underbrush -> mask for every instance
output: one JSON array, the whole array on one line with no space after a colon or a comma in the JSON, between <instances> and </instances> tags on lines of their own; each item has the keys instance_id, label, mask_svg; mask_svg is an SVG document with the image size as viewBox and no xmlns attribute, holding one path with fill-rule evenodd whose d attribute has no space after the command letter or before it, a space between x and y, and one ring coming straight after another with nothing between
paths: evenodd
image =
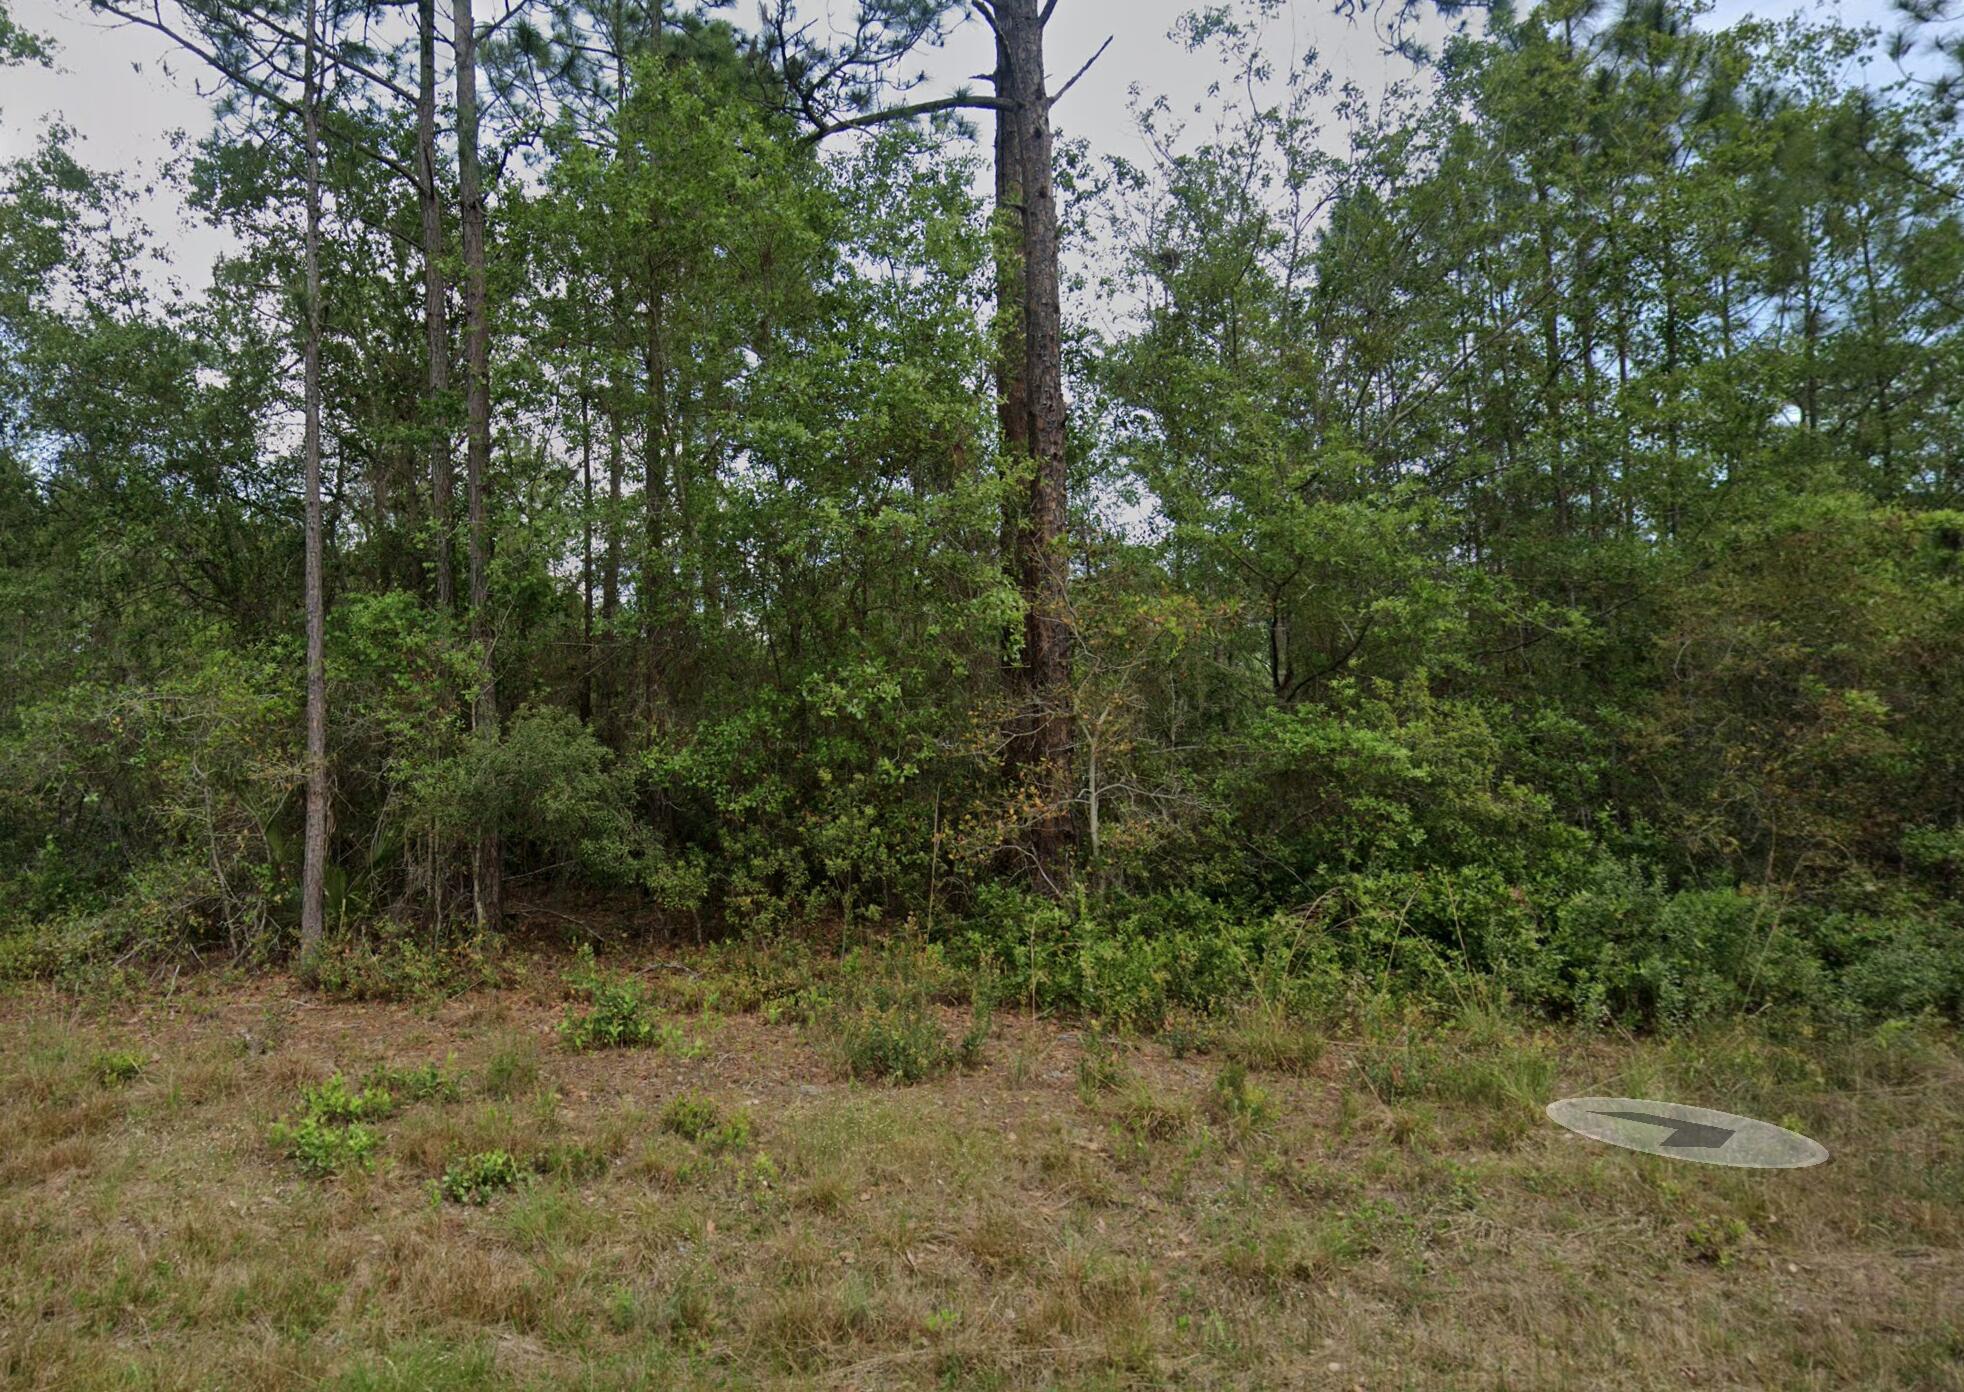
<instances>
[{"instance_id":1,"label":"underbrush","mask_svg":"<svg viewBox=\"0 0 1964 1392\"><path fill-rule=\"evenodd\" d=\"M656 1020L648 1006L646 985L631 975L596 966L591 947L583 945L572 969L565 975L569 991L585 1008L568 1007L559 1024L559 1034L568 1047L578 1052L615 1048L661 1047L688 1057L700 1052L700 1042L687 1039L676 1026Z\"/></svg>"}]
</instances>

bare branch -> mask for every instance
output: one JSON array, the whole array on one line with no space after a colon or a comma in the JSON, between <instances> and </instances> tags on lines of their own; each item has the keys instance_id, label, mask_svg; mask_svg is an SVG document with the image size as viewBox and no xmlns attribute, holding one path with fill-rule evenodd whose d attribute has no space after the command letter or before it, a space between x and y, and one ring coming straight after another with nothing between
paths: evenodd
<instances>
[{"instance_id":1,"label":"bare branch","mask_svg":"<svg viewBox=\"0 0 1964 1392\"><path fill-rule=\"evenodd\" d=\"M1054 106L1082 78L1109 47L1113 41L1113 36L1109 36L1092 56L1050 99L1050 104Z\"/></svg>"}]
</instances>

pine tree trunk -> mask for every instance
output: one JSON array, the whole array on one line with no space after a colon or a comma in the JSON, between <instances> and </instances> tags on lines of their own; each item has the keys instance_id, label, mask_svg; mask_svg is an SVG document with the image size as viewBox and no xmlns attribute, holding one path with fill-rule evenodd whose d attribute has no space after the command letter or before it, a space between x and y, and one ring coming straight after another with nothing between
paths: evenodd
<instances>
[{"instance_id":1,"label":"pine tree trunk","mask_svg":"<svg viewBox=\"0 0 1964 1392\"><path fill-rule=\"evenodd\" d=\"M429 460L438 606L445 613L455 612L455 588L452 536L453 480L447 401L449 386L448 336L442 267L442 227L435 134L436 28L435 0L419 0L419 59L417 176L423 240L425 321L428 357L428 382L432 419Z\"/></svg>"},{"instance_id":2,"label":"pine tree trunk","mask_svg":"<svg viewBox=\"0 0 1964 1392\"><path fill-rule=\"evenodd\" d=\"M481 666L473 702L472 721L475 738L487 745L496 744L499 728L489 607L489 528L486 492L490 450L489 337L486 277L485 208L479 164L474 22L470 0L453 0L460 200L467 326L467 482L469 525L470 632ZM502 864L498 829L495 823L478 827L474 872L475 921L479 932L495 931L502 921Z\"/></svg>"},{"instance_id":3,"label":"pine tree trunk","mask_svg":"<svg viewBox=\"0 0 1964 1392\"><path fill-rule=\"evenodd\" d=\"M1022 665L1025 744L1022 752L1041 800L1030 840L1034 884L1045 893L1061 894L1066 887L1073 844L1073 720L1070 683L1071 637L1068 608L1066 409L1063 391L1058 217L1053 176L1053 138L1043 70L1043 19L1039 0L1001 0L996 9L1007 137L999 130L998 151L1016 185L1019 227L1025 435L1031 473L1017 537L1017 566L1026 612ZM999 169L999 192L1006 183Z\"/></svg>"},{"instance_id":4,"label":"pine tree trunk","mask_svg":"<svg viewBox=\"0 0 1964 1392\"><path fill-rule=\"evenodd\" d=\"M306 178L306 219L304 257L307 324L304 349L304 388L306 707L306 801L302 881L300 966L303 977L311 979L317 972L324 939L325 877L329 832L326 684L324 649L325 622L321 442L321 370L322 300L319 267L320 206L319 81L317 46L317 0L307 0L303 84Z\"/></svg>"}]
</instances>

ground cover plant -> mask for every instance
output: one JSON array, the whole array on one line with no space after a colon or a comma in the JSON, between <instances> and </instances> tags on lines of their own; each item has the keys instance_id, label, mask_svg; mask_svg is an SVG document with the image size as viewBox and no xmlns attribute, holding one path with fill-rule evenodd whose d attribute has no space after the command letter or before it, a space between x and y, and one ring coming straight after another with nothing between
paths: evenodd
<instances>
[{"instance_id":1,"label":"ground cover plant","mask_svg":"<svg viewBox=\"0 0 1964 1392\"><path fill-rule=\"evenodd\" d=\"M974 1066L914 1082L859 1082L836 1068L826 1037L760 1010L690 1018L714 1045L697 1058L659 1050L577 1052L556 1034L561 955L530 959L518 985L420 1004L308 1001L276 1044L242 1051L236 1038L297 988L286 978L191 984L169 1004L67 999L36 987L0 997L0 1328L0 1381L11 1387L712 1387L1310 1386L1528 1388L1721 1386L1957 1388L1964 1363L1964 1058L1949 1028L1922 1020L1836 1031L1729 1022L1651 1039L1546 1026L1520 1015L1362 1000L1322 1019L1316 1057L1230 1058L1225 1042L1183 1043L1001 1011ZM1803 1172L1726 1171L1593 1145L1540 1116L1549 1097L1584 1093L1690 1098L1801 1128L1831 1147L1831 1163ZM322 1125L374 1130L368 1161L309 1171L262 1141L305 1090ZM458 1091L385 1108L349 1079L416 1075L442 1057ZM98 1084L94 1060L109 1048L136 1048L154 1061L116 1089ZM669 976L701 992L727 959L710 951L667 958ZM537 1042L530 1076L494 1087L485 1080L522 1038ZM1627 1358L1633 1340L1670 1356Z\"/></svg>"}]
</instances>

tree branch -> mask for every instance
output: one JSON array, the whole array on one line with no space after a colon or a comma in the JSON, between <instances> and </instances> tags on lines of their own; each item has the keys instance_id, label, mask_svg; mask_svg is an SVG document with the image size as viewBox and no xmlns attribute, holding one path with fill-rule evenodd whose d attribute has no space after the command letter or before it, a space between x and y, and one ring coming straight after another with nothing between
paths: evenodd
<instances>
[{"instance_id":1,"label":"tree branch","mask_svg":"<svg viewBox=\"0 0 1964 1392\"><path fill-rule=\"evenodd\" d=\"M1109 47L1115 36L1109 36L1092 56L1049 100L1053 107L1082 78Z\"/></svg>"},{"instance_id":2,"label":"tree branch","mask_svg":"<svg viewBox=\"0 0 1964 1392\"><path fill-rule=\"evenodd\" d=\"M1013 105L1002 98L978 96L962 92L950 96L871 112L829 123L804 137L807 142L814 143L828 136L846 131L943 111L961 109L984 110L1001 110Z\"/></svg>"}]
</instances>

